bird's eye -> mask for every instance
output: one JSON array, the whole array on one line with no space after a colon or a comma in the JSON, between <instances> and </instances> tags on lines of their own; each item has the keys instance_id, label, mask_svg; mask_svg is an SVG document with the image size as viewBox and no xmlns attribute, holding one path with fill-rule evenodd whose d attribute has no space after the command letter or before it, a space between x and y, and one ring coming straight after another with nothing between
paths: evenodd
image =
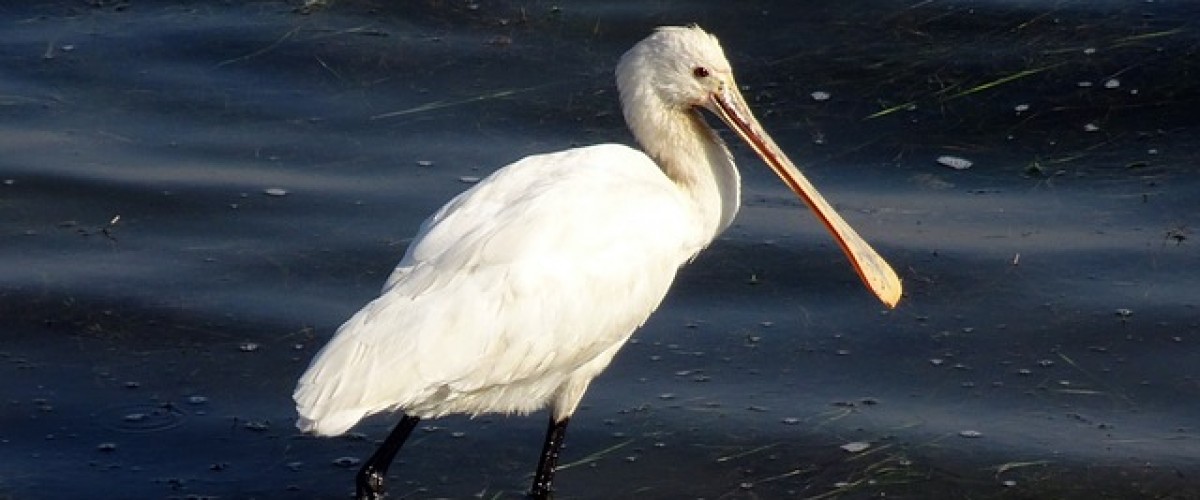
<instances>
[{"instance_id":1,"label":"bird's eye","mask_svg":"<svg viewBox=\"0 0 1200 500\"><path fill-rule=\"evenodd\" d=\"M698 66L693 69L693 75L697 78L705 78L710 76L710 71L706 68L702 66Z\"/></svg>"}]
</instances>

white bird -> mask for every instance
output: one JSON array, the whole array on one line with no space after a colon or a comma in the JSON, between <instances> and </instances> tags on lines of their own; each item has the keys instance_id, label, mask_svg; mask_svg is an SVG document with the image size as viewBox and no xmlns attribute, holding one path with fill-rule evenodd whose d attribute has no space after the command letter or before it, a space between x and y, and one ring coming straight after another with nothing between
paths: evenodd
<instances>
[{"instance_id":1,"label":"white bird","mask_svg":"<svg viewBox=\"0 0 1200 500\"><path fill-rule=\"evenodd\" d=\"M901 283L888 264L846 224L761 128L746 105L718 41L698 27L662 27L622 55L615 72L625 119L644 152L619 144L605 144L524 158L499 170L449 202L426 221L378 296L342 325L300 378L294 394L301 430L323 436L341 435L367 415L389 411L402 413L400 422L355 477L358 498L382 498L388 466L418 421L454 413L526 414L549 406L550 421L530 496L550 498L552 477L568 421L590 383L663 300L679 268L692 259L732 222L740 202L740 180L730 152L700 112L710 110L742 138L813 210L833 234L866 285L890 308L901 298Z\"/></svg>"}]
</instances>

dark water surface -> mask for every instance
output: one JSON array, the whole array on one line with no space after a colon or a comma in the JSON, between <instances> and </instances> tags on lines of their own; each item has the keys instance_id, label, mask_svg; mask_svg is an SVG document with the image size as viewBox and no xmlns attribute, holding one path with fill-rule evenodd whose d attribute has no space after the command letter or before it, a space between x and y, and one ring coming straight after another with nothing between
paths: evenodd
<instances>
[{"instance_id":1,"label":"dark water surface","mask_svg":"<svg viewBox=\"0 0 1200 500\"><path fill-rule=\"evenodd\" d=\"M355 466L393 422L373 418L349 438L315 439L295 433L290 395L296 377L340 322L373 296L423 218L477 177L528 154L606 141L630 142L619 115L611 72L617 56L656 25L698 22L722 38L749 100L768 129L850 221L901 273L908 291L899 309L885 312L862 287L824 231L756 159L738 148L748 191L738 223L682 274L666 304L593 386L569 433L558 483L559 498L1200 498L1200 141L1200 3L1179 1L849 1L839 2L425 2L336 2L303 14L294 2L27 2L0 6L0 345L0 498L348 498ZM518 498L534 466L545 415L442 419L418 430L393 469L392 498ZM943 154L969 159L973 168L955 171L934 161Z\"/></svg>"}]
</instances>

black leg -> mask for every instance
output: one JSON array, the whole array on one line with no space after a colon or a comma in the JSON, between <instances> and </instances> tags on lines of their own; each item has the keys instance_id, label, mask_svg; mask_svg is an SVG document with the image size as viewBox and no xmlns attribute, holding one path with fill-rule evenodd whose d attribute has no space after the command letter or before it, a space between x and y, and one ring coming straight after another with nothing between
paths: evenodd
<instances>
[{"instance_id":1,"label":"black leg","mask_svg":"<svg viewBox=\"0 0 1200 500\"><path fill-rule=\"evenodd\" d=\"M419 418L401 414L402 418L384 441L359 471L356 477L356 483L357 499L362 500L378 500L384 498L385 489L384 485L387 472L396 455L418 422Z\"/></svg>"},{"instance_id":2,"label":"black leg","mask_svg":"<svg viewBox=\"0 0 1200 500\"><path fill-rule=\"evenodd\" d=\"M565 418L560 421L556 421L551 417L537 469L529 496L536 500L548 500L552 498L552 482L560 450L570 418Z\"/></svg>"}]
</instances>

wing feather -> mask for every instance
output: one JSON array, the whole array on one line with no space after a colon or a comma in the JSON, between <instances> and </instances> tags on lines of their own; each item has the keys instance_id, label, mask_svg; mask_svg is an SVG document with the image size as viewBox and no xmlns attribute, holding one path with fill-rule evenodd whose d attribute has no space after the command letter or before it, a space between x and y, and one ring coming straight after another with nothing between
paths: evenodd
<instances>
[{"instance_id":1,"label":"wing feather","mask_svg":"<svg viewBox=\"0 0 1200 500\"><path fill-rule=\"evenodd\" d=\"M338 435L369 413L398 408L418 416L436 416L452 412L528 412L542 406L569 374L622 344L660 303L679 267L698 251L705 241L691 218L687 199L644 154L623 146L602 145L527 158L502 169L454 199L427 220L378 297L344 323L301 378L295 394L302 429Z\"/></svg>"}]
</instances>

